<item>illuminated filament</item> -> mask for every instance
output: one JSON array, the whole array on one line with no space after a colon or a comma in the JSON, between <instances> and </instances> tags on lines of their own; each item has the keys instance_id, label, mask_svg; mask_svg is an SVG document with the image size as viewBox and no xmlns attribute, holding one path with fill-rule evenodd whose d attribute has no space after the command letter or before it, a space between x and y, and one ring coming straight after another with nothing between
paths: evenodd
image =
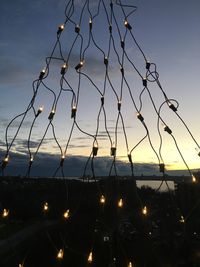
<instances>
[{"instance_id":1,"label":"illuminated filament","mask_svg":"<svg viewBox=\"0 0 200 267\"><path fill-rule=\"evenodd\" d=\"M45 202L43 207L43 211L46 212L49 210L49 207L47 202Z\"/></svg>"},{"instance_id":2,"label":"illuminated filament","mask_svg":"<svg viewBox=\"0 0 200 267\"><path fill-rule=\"evenodd\" d=\"M9 214L9 210L5 209L3 209L2 217L4 218L8 217Z\"/></svg>"},{"instance_id":3,"label":"illuminated filament","mask_svg":"<svg viewBox=\"0 0 200 267\"><path fill-rule=\"evenodd\" d=\"M60 249L57 254L57 259L61 259L59 260L63 259L64 253L63 249Z\"/></svg>"},{"instance_id":4,"label":"illuminated filament","mask_svg":"<svg viewBox=\"0 0 200 267\"><path fill-rule=\"evenodd\" d=\"M118 202L118 207L121 208L123 207L123 199L121 197Z\"/></svg>"},{"instance_id":5,"label":"illuminated filament","mask_svg":"<svg viewBox=\"0 0 200 267\"><path fill-rule=\"evenodd\" d=\"M70 215L69 212L70 212L69 209L65 211L63 215L64 218L67 219L68 219Z\"/></svg>"},{"instance_id":6,"label":"illuminated filament","mask_svg":"<svg viewBox=\"0 0 200 267\"><path fill-rule=\"evenodd\" d=\"M181 214L180 223L185 223L184 215L183 217Z\"/></svg>"},{"instance_id":7,"label":"illuminated filament","mask_svg":"<svg viewBox=\"0 0 200 267\"><path fill-rule=\"evenodd\" d=\"M133 266L131 262L129 262L128 267L133 267Z\"/></svg>"},{"instance_id":8,"label":"illuminated filament","mask_svg":"<svg viewBox=\"0 0 200 267\"><path fill-rule=\"evenodd\" d=\"M106 204L105 203L106 200L104 195L101 195L100 199L100 203L102 204Z\"/></svg>"},{"instance_id":9,"label":"illuminated filament","mask_svg":"<svg viewBox=\"0 0 200 267\"><path fill-rule=\"evenodd\" d=\"M88 263L92 263L93 259L93 255L92 252L90 252L88 258Z\"/></svg>"},{"instance_id":10,"label":"illuminated filament","mask_svg":"<svg viewBox=\"0 0 200 267\"><path fill-rule=\"evenodd\" d=\"M145 205L144 208L142 210L143 215L147 215L147 207Z\"/></svg>"},{"instance_id":11,"label":"illuminated filament","mask_svg":"<svg viewBox=\"0 0 200 267\"><path fill-rule=\"evenodd\" d=\"M195 176L193 174L192 176L192 182L195 183L197 181Z\"/></svg>"}]
</instances>

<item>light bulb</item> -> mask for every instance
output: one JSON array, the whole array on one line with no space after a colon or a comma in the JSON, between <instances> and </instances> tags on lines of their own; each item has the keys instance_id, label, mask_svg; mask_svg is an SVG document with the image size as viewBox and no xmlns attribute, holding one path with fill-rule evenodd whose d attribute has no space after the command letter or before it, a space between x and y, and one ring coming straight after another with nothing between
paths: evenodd
<instances>
[{"instance_id":1,"label":"light bulb","mask_svg":"<svg viewBox=\"0 0 200 267\"><path fill-rule=\"evenodd\" d=\"M40 72L39 79L42 80L45 74L46 70L44 69Z\"/></svg>"},{"instance_id":2,"label":"light bulb","mask_svg":"<svg viewBox=\"0 0 200 267\"><path fill-rule=\"evenodd\" d=\"M116 147L114 146L111 147L110 155L112 156L116 156Z\"/></svg>"},{"instance_id":3,"label":"light bulb","mask_svg":"<svg viewBox=\"0 0 200 267\"><path fill-rule=\"evenodd\" d=\"M128 267L133 267L131 262L129 262L128 265Z\"/></svg>"},{"instance_id":4,"label":"light bulb","mask_svg":"<svg viewBox=\"0 0 200 267\"><path fill-rule=\"evenodd\" d=\"M77 109L75 105L74 104L71 110L71 118L75 118L76 117L76 113Z\"/></svg>"},{"instance_id":5,"label":"light bulb","mask_svg":"<svg viewBox=\"0 0 200 267\"><path fill-rule=\"evenodd\" d=\"M142 123L144 121L144 117L140 114L142 113L137 113L137 117Z\"/></svg>"},{"instance_id":6,"label":"light bulb","mask_svg":"<svg viewBox=\"0 0 200 267\"><path fill-rule=\"evenodd\" d=\"M5 209L3 209L2 217L4 218L8 217L9 214L9 210Z\"/></svg>"},{"instance_id":7,"label":"light bulb","mask_svg":"<svg viewBox=\"0 0 200 267\"><path fill-rule=\"evenodd\" d=\"M70 215L69 214L70 210L69 212L69 209L65 211L63 215L64 218L67 219L68 219Z\"/></svg>"},{"instance_id":8,"label":"light bulb","mask_svg":"<svg viewBox=\"0 0 200 267\"><path fill-rule=\"evenodd\" d=\"M54 108L53 108L50 113L48 119L51 120L52 120L54 116L56 111L55 110Z\"/></svg>"},{"instance_id":9,"label":"light bulb","mask_svg":"<svg viewBox=\"0 0 200 267\"><path fill-rule=\"evenodd\" d=\"M65 154L62 154L61 156L60 163L61 168L62 167L64 163L65 158Z\"/></svg>"},{"instance_id":10,"label":"light bulb","mask_svg":"<svg viewBox=\"0 0 200 267\"><path fill-rule=\"evenodd\" d=\"M98 148L98 147L97 143L94 143L92 151L93 152L93 156L97 156Z\"/></svg>"},{"instance_id":11,"label":"light bulb","mask_svg":"<svg viewBox=\"0 0 200 267\"><path fill-rule=\"evenodd\" d=\"M42 105L40 108L39 106L37 113L36 112L36 117L40 115L38 114L41 114L44 108Z\"/></svg>"},{"instance_id":12,"label":"light bulb","mask_svg":"<svg viewBox=\"0 0 200 267\"><path fill-rule=\"evenodd\" d=\"M49 207L47 202L45 202L43 206L43 211L46 212L49 210Z\"/></svg>"},{"instance_id":13,"label":"light bulb","mask_svg":"<svg viewBox=\"0 0 200 267\"><path fill-rule=\"evenodd\" d=\"M2 169L6 168L7 165L9 161L9 155L6 155L2 162Z\"/></svg>"},{"instance_id":14,"label":"light bulb","mask_svg":"<svg viewBox=\"0 0 200 267\"><path fill-rule=\"evenodd\" d=\"M83 67L84 63L84 60L82 60L75 66L75 70L78 70Z\"/></svg>"},{"instance_id":15,"label":"light bulb","mask_svg":"<svg viewBox=\"0 0 200 267\"><path fill-rule=\"evenodd\" d=\"M24 267L24 265L23 264L19 264L19 267Z\"/></svg>"},{"instance_id":16,"label":"light bulb","mask_svg":"<svg viewBox=\"0 0 200 267\"><path fill-rule=\"evenodd\" d=\"M192 177L192 182L195 183L196 183L197 180L195 176L193 174Z\"/></svg>"},{"instance_id":17,"label":"light bulb","mask_svg":"<svg viewBox=\"0 0 200 267\"><path fill-rule=\"evenodd\" d=\"M59 260L63 259L64 253L63 249L60 249L57 254L57 259L61 259Z\"/></svg>"},{"instance_id":18,"label":"light bulb","mask_svg":"<svg viewBox=\"0 0 200 267\"><path fill-rule=\"evenodd\" d=\"M64 29L65 25L64 27L64 24L62 24L58 27L57 34L61 34L61 33Z\"/></svg>"},{"instance_id":19,"label":"light bulb","mask_svg":"<svg viewBox=\"0 0 200 267\"><path fill-rule=\"evenodd\" d=\"M121 197L118 202L118 207L121 208L123 207L123 199Z\"/></svg>"},{"instance_id":20,"label":"light bulb","mask_svg":"<svg viewBox=\"0 0 200 267\"><path fill-rule=\"evenodd\" d=\"M147 215L147 207L145 205L142 210L143 215Z\"/></svg>"},{"instance_id":21,"label":"light bulb","mask_svg":"<svg viewBox=\"0 0 200 267\"><path fill-rule=\"evenodd\" d=\"M100 203L102 204L106 204L105 203L106 200L104 195L101 195L100 199Z\"/></svg>"},{"instance_id":22,"label":"light bulb","mask_svg":"<svg viewBox=\"0 0 200 267\"><path fill-rule=\"evenodd\" d=\"M181 217L179 221L181 222L179 223L185 223L185 220L183 215L181 215Z\"/></svg>"},{"instance_id":23,"label":"light bulb","mask_svg":"<svg viewBox=\"0 0 200 267\"><path fill-rule=\"evenodd\" d=\"M61 68L61 72L60 70L61 75L64 75L66 73L67 65L68 64L64 63Z\"/></svg>"},{"instance_id":24,"label":"light bulb","mask_svg":"<svg viewBox=\"0 0 200 267\"><path fill-rule=\"evenodd\" d=\"M91 263L92 263L93 260L93 256L92 252L90 252L88 258L88 262Z\"/></svg>"},{"instance_id":25,"label":"light bulb","mask_svg":"<svg viewBox=\"0 0 200 267\"><path fill-rule=\"evenodd\" d=\"M124 25L127 29L131 30L132 28L128 21L126 20L124 21Z\"/></svg>"}]
</instances>

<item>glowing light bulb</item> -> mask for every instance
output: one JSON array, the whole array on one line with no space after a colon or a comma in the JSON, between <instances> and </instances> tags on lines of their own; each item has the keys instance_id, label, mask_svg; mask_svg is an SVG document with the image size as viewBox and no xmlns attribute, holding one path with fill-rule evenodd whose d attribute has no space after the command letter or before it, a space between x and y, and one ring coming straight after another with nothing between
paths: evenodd
<instances>
[{"instance_id":1,"label":"glowing light bulb","mask_svg":"<svg viewBox=\"0 0 200 267\"><path fill-rule=\"evenodd\" d=\"M192 177L192 182L195 183L196 183L197 180L195 176L193 174Z\"/></svg>"},{"instance_id":2,"label":"glowing light bulb","mask_svg":"<svg viewBox=\"0 0 200 267\"><path fill-rule=\"evenodd\" d=\"M65 158L65 154L62 154L61 156L60 163L61 168L62 167L64 163Z\"/></svg>"},{"instance_id":3,"label":"glowing light bulb","mask_svg":"<svg viewBox=\"0 0 200 267\"><path fill-rule=\"evenodd\" d=\"M92 252L90 252L88 258L88 262L91 263L92 263L93 260L93 256Z\"/></svg>"},{"instance_id":4,"label":"glowing light bulb","mask_svg":"<svg viewBox=\"0 0 200 267\"><path fill-rule=\"evenodd\" d=\"M94 143L92 151L93 152L93 156L97 156L98 148L98 147L97 143Z\"/></svg>"},{"instance_id":5,"label":"glowing light bulb","mask_svg":"<svg viewBox=\"0 0 200 267\"><path fill-rule=\"evenodd\" d=\"M121 197L118 202L118 207L121 208L123 207L123 199Z\"/></svg>"},{"instance_id":6,"label":"glowing light bulb","mask_svg":"<svg viewBox=\"0 0 200 267\"><path fill-rule=\"evenodd\" d=\"M142 210L143 215L147 215L147 211L148 213L147 208L145 205Z\"/></svg>"},{"instance_id":7,"label":"glowing light bulb","mask_svg":"<svg viewBox=\"0 0 200 267\"><path fill-rule=\"evenodd\" d=\"M9 155L6 155L2 162L2 167L1 165L2 169L6 168L7 165L9 161Z\"/></svg>"},{"instance_id":8,"label":"glowing light bulb","mask_svg":"<svg viewBox=\"0 0 200 267\"><path fill-rule=\"evenodd\" d=\"M181 215L181 217L179 221L181 222L179 223L185 223L185 220L183 215Z\"/></svg>"},{"instance_id":9,"label":"glowing light bulb","mask_svg":"<svg viewBox=\"0 0 200 267\"><path fill-rule=\"evenodd\" d=\"M45 74L46 70L44 69L40 72L39 79L42 80Z\"/></svg>"},{"instance_id":10,"label":"glowing light bulb","mask_svg":"<svg viewBox=\"0 0 200 267\"><path fill-rule=\"evenodd\" d=\"M42 105L40 108L39 106L37 113L36 112L36 117L40 115L38 114L41 114L43 111L44 107Z\"/></svg>"},{"instance_id":11,"label":"glowing light bulb","mask_svg":"<svg viewBox=\"0 0 200 267\"><path fill-rule=\"evenodd\" d=\"M65 63L64 63L61 68L61 72L60 70L61 75L64 75L66 72L67 68L67 64Z\"/></svg>"},{"instance_id":12,"label":"glowing light bulb","mask_svg":"<svg viewBox=\"0 0 200 267\"><path fill-rule=\"evenodd\" d=\"M58 27L57 34L61 34L61 33L64 29L65 25L64 27L64 24L62 24Z\"/></svg>"},{"instance_id":13,"label":"glowing light bulb","mask_svg":"<svg viewBox=\"0 0 200 267\"><path fill-rule=\"evenodd\" d=\"M70 211L69 209L65 211L63 215L64 218L67 219L69 218L70 214L69 215Z\"/></svg>"},{"instance_id":14,"label":"glowing light bulb","mask_svg":"<svg viewBox=\"0 0 200 267\"><path fill-rule=\"evenodd\" d=\"M128 265L128 267L133 267L131 262L129 262Z\"/></svg>"},{"instance_id":15,"label":"glowing light bulb","mask_svg":"<svg viewBox=\"0 0 200 267\"><path fill-rule=\"evenodd\" d=\"M43 206L43 211L46 212L49 210L49 207L47 202L45 202Z\"/></svg>"},{"instance_id":16,"label":"glowing light bulb","mask_svg":"<svg viewBox=\"0 0 200 267\"><path fill-rule=\"evenodd\" d=\"M24 265L23 264L19 264L19 267L24 267Z\"/></svg>"},{"instance_id":17,"label":"glowing light bulb","mask_svg":"<svg viewBox=\"0 0 200 267\"><path fill-rule=\"evenodd\" d=\"M126 20L124 21L124 25L127 29L131 30L132 28L128 21Z\"/></svg>"},{"instance_id":18,"label":"glowing light bulb","mask_svg":"<svg viewBox=\"0 0 200 267\"><path fill-rule=\"evenodd\" d=\"M60 249L57 254L57 259L61 259L59 260L63 259L64 253L63 249Z\"/></svg>"},{"instance_id":19,"label":"glowing light bulb","mask_svg":"<svg viewBox=\"0 0 200 267\"><path fill-rule=\"evenodd\" d=\"M48 119L51 120L52 120L54 116L56 111L55 110L54 108L53 108L50 113Z\"/></svg>"},{"instance_id":20,"label":"glowing light bulb","mask_svg":"<svg viewBox=\"0 0 200 267\"><path fill-rule=\"evenodd\" d=\"M77 109L75 105L74 104L71 110L71 118L75 118L76 117L76 113Z\"/></svg>"},{"instance_id":21,"label":"glowing light bulb","mask_svg":"<svg viewBox=\"0 0 200 267\"><path fill-rule=\"evenodd\" d=\"M75 66L75 70L78 70L83 67L84 63L84 60L82 60Z\"/></svg>"},{"instance_id":22,"label":"glowing light bulb","mask_svg":"<svg viewBox=\"0 0 200 267\"><path fill-rule=\"evenodd\" d=\"M100 203L102 204L106 204L105 203L106 200L104 195L101 195L100 199Z\"/></svg>"},{"instance_id":23,"label":"glowing light bulb","mask_svg":"<svg viewBox=\"0 0 200 267\"><path fill-rule=\"evenodd\" d=\"M9 210L5 209L3 209L2 217L4 218L8 217L9 214Z\"/></svg>"}]
</instances>

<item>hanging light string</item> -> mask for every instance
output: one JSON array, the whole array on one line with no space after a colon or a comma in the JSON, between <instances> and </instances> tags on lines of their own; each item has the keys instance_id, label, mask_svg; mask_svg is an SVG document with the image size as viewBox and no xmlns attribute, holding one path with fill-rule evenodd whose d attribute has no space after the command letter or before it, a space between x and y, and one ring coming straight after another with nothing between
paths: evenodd
<instances>
[{"instance_id":1,"label":"hanging light string","mask_svg":"<svg viewBox=\"0 0 200 267\"><path fill-rule=\"evenodd\" d=\"M33 95L25 111L14 117L8 125L5 133L6 151L5 156L2 162L2 174L8 163L9 159L9 154L13 145L17 138L29 112L32 112L33 118L28 134L27 143L27 153L29 160L26 176L31 178L31 171L34 161L39 153L50 129L58 150L60 158L58 165L52 177L56 177L59 170L65 182L66 192L66 205L67 209L63 215L67 220L69 216L74 216L79 210L81 202L85 193L87 172L91 173L99 194L101 196L100 201L104 205L107 200L96 176L96 169L95 164L98 159L98 152L101 147L100 132L101 128L100 121L103 117L104 130L110 147L111 164L108 170L108 176L111 177L113 172L117 183L117 189L118 207L122 208L124 204L124 198L125 192L121 189L120 182L118 175L118 150L121 128L131 172L131 176L134 180L134 164L132 153L147 139L150 147L154 154L163 177L160 185L157 190L158 192L164 182L171 193L165 173L165 163L162 154L163 141L160 129L160 122L165 125L164 130L171 136L176 148L191 177L192 173L179 147L177 140L161 114L162 108L166 103L182 123L188 132L195 144L200 149L199 145L186 123L177 112L179 104L175 99L168 98L162 87L157 70L156 64L148 61L146 56L135 37L133 33L133 28L129 20L131 15L136 11L137 7L125 4L120 0L112 1L109 2L102 0L97 1L97 11L93 14L89 0L85 0L82 4L79 20L75 16L75 0L69 0L65 9L65 18L64 23L57 27L56 40L51 53L45 60L46 65L32 85L33 91ZM69 194L69 185L67 181L64 167L64 163L70 146L75 128L91 141L92 147L84 167L82 179L83 183L81 195L76 207L72 212L69 208L70 195ZM83 90L81 85L86 81L99 97L100 101L96 119L96 129L92 132L84 129L79 122L81 115L79 111L80 94ZM125 90L127 90L133 105L132 113L136 112L138 118L145 130L145 135L135 144L130 144L123 112ZM57 136L55 124L54 123L57 109L60 99L66 95L70 101L71 117L72 121L70 131L64 146ZM39 93L43 88L52 98L51 108L46 126L34 152L32 146L32 138L35 125L43 110L42 107L37 108L35 103ZM152 140L151 133L142 114L143 108L143 100L142 98L145 93L147 95L157 117L157 130L160 140L159 148L156 148ZM102 65L104 64L104 72L101 87L98 83L85 67L89 58L88 54L92 46L101 57ZM107 25L107 36L108 44L105 46L98 43L97 36L95 29L97 20L101 14L105 15L105 22ZM136 64L126 49L126 44L131 40L140 52L144 60L144 67L145 71L140 71ZM114 133L111 133L106 101L110 89L116 101ZM48 84L48 80L51 76L52 68L54 62L63 64L60 71L59 91L58 92ZM133 87L129 81L126 66L128 62L132 72L136 73L141 81L141 89L138 100L134 95ZM63 51L64 47L62 39L62 35L64 31L72 28L74 27L74 35L67 55ZM150 83L155 83L160 90L164 98L164 102L159 106L157 106L151 93L150 88ZM111 69L112 67L112 57L115 57L117 67L121 74L120 79L119 88L116 88ZM64 252L63 248L58 248L55 244L49 233L46 234L57 251L57 258L64 258ZM9 142L9 131L14 122L20 118L20 122L13 136ZM91 251L88 252L88 262L91 263L94 257L93 251L96 238L94 234L92 241ZM148 215L148 207L144 205L138 193L137 195L144 217ZM72 57L74 50L78 48L79 52L79 62L74 66ZM180 215L182 222L189 218L198 206L198 202L187 216ZM72 68L77 78L77 85L71 85L71 72ZM83 17L88 17L87 33L88 33L87 39L85 36ZM116 13L121 11L125 21L119 23ZM107 227L101 212L98 217L102 224ZM70 250L70 246L66 245L66 237L63 240L63 246ZM126 255L125 249L121 243L120 251ZM49 207L46 201L44 205L44 210L47 211ZM112 193L106 192L106 196ZM126 13L127 7L130 12ZM120 44L121 50L117 49ZM92 228L96 229L96 225Z\"/></svg>"}]
</instances>

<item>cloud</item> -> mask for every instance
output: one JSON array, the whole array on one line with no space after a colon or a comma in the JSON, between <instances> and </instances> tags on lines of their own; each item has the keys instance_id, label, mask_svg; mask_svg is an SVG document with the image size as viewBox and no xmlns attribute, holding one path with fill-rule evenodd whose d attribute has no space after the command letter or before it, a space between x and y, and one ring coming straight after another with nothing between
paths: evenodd
<instances>
[{"instance_id":1,"label":"cloud","mask_svg":"<svg viewBox=\"0 0 200 267\"><path fill-rule=\"evenodd\" d=\"M45 153L38 153L32 166L31 176L36 177L51 177L60 164L60 155L53 155ZM10 152L10 161L5 171L5 175L19 175L24 176L27 172L29 161L29 156L24 154ZM70 156L70 155L66 157L64 164L64 172L67 178L72 176L77 177L82 177L85 168L88 157L84 156ZM113 162L113 157L95 157L93 161L95 176L108 176ZM160 175L158 169L158 165L153 163L134 163L134 169L135 175L148 175L155 174ZM116 168L118 175L124 176L132 174L131 173L130 163L118 159L116 162ZM90 159L86 173L88 175L92 175L91 164L91 159ZM0 158L2 159L4 156L3 151L0 151ZM61 176L61 172L58 172L57 176Z\"/></svg>"}]
</instances>

